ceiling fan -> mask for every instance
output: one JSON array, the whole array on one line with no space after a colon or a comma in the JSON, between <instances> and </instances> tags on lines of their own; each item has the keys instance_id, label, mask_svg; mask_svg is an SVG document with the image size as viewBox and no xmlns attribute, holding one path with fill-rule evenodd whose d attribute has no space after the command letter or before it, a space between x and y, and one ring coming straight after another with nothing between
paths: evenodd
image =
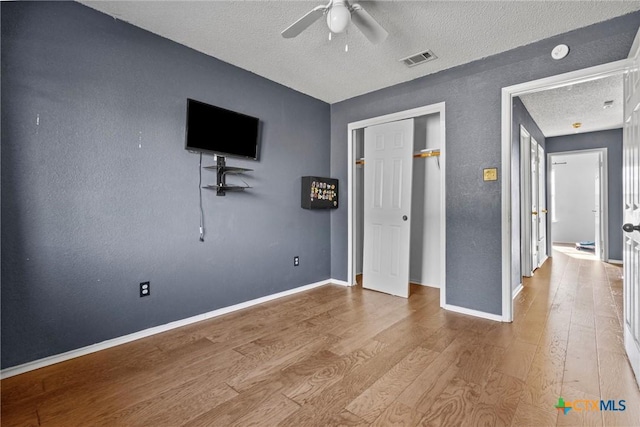
<instances>
[{"instance_id":1,"label":"ceiling fan","mask_svg":"<svg viewBox=\"0 0 640 427\"><path fill-rule=\"evenodd\" d=\"M328 4L324 6L321 5L316 7L292 24L281 33L284 38L292 38L298 35L322 16L326 14L327 25L332 33L341 33L347 28L350 22L354 23L370 42L374 44L378 44L384 41L388 35L387 31L383 28L358 4L351 5L345 0L330 0Z\"/></svg>"}]
</instances>

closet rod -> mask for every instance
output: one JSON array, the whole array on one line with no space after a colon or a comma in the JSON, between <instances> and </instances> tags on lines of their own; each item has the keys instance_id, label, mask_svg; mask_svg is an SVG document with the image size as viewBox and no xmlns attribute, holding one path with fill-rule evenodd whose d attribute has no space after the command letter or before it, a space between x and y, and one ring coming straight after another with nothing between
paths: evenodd
<instances>
[{"instance_id":1,"label":"closet rod","mask_svg":"<svg viewBox=\"0 0 640 427\"><path fill-rule=\"evenodd\" d=\"M440 156L440 151L438 150L434 150L432 151L426 151L413 154L413 157L416 158L437 157Z\"/></svg>"},{"instance_id":2,"label":"closet rod","mask_svg":"<svg viewBox=\"0 0 640 427\"><path fill-rule=\"evenodd\" d=\"M440 155L440 151L438 150L434 150L432 151L428 151L416 153L413 154L413 158L420 158L435 157L439 157ZM364 165L365 161L364 158L362 158L355 161L356 166L357 165Z\"/></svg>"}]
</instances>

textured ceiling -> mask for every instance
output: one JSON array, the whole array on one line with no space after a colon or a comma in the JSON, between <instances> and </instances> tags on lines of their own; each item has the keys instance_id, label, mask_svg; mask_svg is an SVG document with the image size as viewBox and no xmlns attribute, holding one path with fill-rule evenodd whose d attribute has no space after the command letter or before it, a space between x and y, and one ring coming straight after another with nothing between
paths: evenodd
<instances>
[{"instance_id":1,"label":"textured ceiling","mask_svg":"<svg viewBox=\"0 0 640 427\"><path fill-rule=\"evenodd\" d=\"M321 18L296 38L284 40L279 33L317 5L328 1L301 1L86 1L82 3L115 17L319 99L332 103L469 62L571 30L635 11L640 9L640 1L363 1L359 3L390 33L388 39L378 46L373 45L352 25L347 34L336 35L329 42L326 22ZM439 59L411 68L400 63L399 59L428 49L432 50ZM345 42L350 48L345 53Z\"/></svg>"},{"instance_id":2,"label":"textured ceiling","mask_svg":"<svg viewBox=\"0 0 640 427\"><path fill-rule=\"evenodd\" d=\"M547 137L589 132L608 129L621 128L623 124L623 86L622 75L618 75L550 90L524 95L520 97L532 117L543 133ZM611 108L603 109L603 103L608 100L614 100ZM579 122L583 125L576 130L571 126L574 122Z\"/></svg>"}]
</instances>

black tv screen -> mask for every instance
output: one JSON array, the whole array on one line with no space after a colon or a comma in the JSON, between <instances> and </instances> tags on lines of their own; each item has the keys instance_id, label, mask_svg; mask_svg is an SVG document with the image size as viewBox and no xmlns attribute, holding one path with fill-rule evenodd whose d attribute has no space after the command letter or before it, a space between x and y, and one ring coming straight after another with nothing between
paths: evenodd
<instances>
[{"instance_id":1,"label":"black tv screen","mask_svg":"<svg viewBox=\"0 0 640 427\"><path fill-rule=\"evenodd\" d=\"M190 151L205 152L225 156L233 156L257 160L258 153L259 119L254 117L239 113L191 99L187 99L187 108L186 141L185 148Z\"/></svg>"}]
</instances>

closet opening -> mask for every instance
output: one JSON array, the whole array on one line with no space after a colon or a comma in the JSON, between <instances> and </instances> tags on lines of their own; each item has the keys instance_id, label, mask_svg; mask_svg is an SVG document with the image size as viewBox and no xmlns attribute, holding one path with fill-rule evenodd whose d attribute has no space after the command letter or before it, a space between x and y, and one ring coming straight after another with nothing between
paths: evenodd
<instances>
[{"instance_id":1,"label":"closet opening","mask_svg":"<svg viewBox=\"0 0 640 427\"><path fill-rule=\"evenodd\" d=\"M365 196L367 191L379 192L369 180L366 184L365 172L369 166L371 175L380 162L367 162L365 151L365 144L382 144L377 140L366 139L365 134L370 132L373 128L402 120L412 124L411 150L412 154L409 196L411 200L409 213L397 211L398 217L410 217L409 235L405 243L408 247L401 262L408 263L408 280L400 285L406 287L407 294L381 290L385 292L408 297L409 284L440 288L440 305L444 307L446 301L445 262L445 190L444 173L445 169L444 154L445 148L444 103L407 112L378 118L356 123L350 124L350 152L351 156L350 203L350 264L349 279L351 284L359 284L367 288L366 256L368 251L374 262L385 262L385 255L393 256L395 251L385 254L383 245L379 245L383 252L374 254L375 241L379 241L385 233L380 233L372 237L375 232L370 229L367 237ZM380 181L393 180L388 172Z\"/></svg>"}]
</instances>

